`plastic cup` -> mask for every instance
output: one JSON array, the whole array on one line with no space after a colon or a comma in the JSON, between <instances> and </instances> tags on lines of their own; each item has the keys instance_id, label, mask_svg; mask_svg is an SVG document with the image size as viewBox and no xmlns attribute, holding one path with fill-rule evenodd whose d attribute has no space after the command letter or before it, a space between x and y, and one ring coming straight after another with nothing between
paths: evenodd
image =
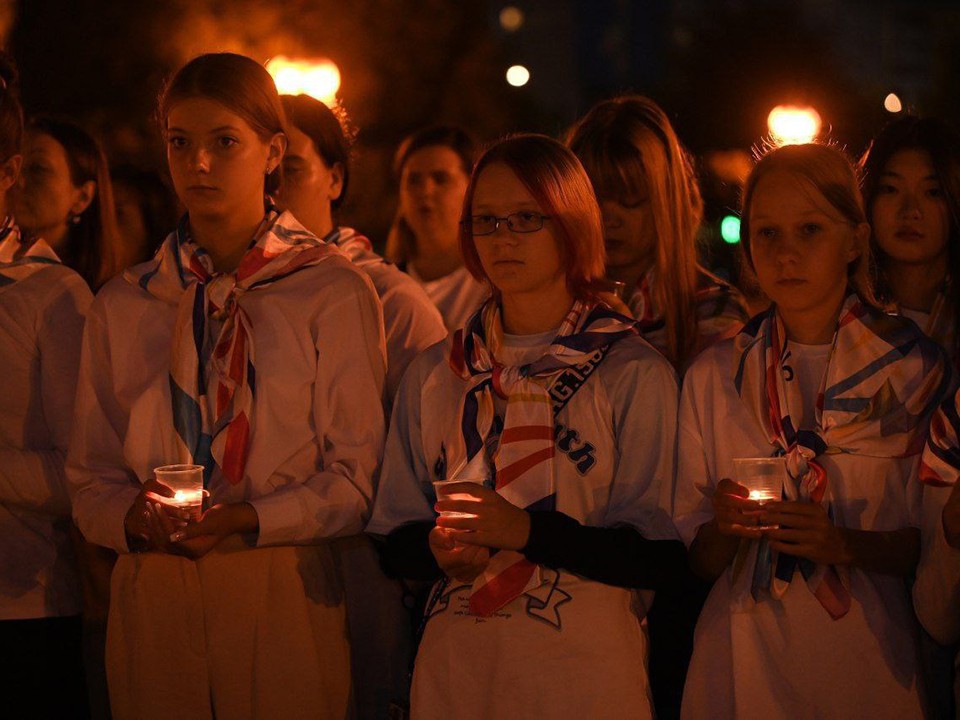
<instances>
[{"instance_id":1,"label":"plastic cup","mask_svg":"<svg viewBox=\"0 0 960 720\"><path fill-rule=\"evenodd\" d=\"M745 487L749 492L749 499L757 502L762 505L768 502L781 500L783 487L787 476L786 463L786 457L768 457L764 458L734 458L736 482Z\"/></svg>"},{"instance_id":2,"label":"plastic cup","mask_svg":"<svg viewBox=\"0 0 960 720\"><path fill-rule=\"evenodd\" d=\"M470 494L462 492L449 492L449 486L459 483L470 483L482 485L486 482L486 478L482 477L459 477L447 480L434 481L433 484L437 500L445 499L454 500L477 501L476 497ZM458 517L477 517L470 513L446 511L440 513L440 516L449 518Z\"/></svg>"},{"instance_id":3,"label":"plastic cup","mask_svg":"<svg viewBox=\"0 0 960 720\"><path fill-rule=\"evenodd\" d=\"M187 464L164 465L153 470L157 481L168 487L174 492L174 497L163 497L164 504L181 509L185 517L193 521L199 520L202 512L203 499L207 493L203 488L203 466Z\"/></svg>"}]
</instances>

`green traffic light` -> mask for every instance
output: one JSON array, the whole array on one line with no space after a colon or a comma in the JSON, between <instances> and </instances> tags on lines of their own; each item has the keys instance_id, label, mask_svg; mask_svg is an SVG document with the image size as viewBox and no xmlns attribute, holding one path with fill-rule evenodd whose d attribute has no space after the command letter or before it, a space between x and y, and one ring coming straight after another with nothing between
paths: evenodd
<instances>
[{"instance_id":1,"label":"green traffic light","mask_svg":"<svg viewBox=\"0 0 960 720\"><path fill-rule=\"evenodd\" d=\"M740 242L740 227L741 223L740 218L734 215L727 215L722 218L720 225L720 233L723 240L729 244L736 244Z\"/></svg>"}]
</instances>

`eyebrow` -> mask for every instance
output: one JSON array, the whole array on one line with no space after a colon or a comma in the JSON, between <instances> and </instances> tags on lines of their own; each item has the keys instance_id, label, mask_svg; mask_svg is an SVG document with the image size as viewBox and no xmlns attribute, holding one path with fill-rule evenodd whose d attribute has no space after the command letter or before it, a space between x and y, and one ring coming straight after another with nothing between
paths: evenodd
<instances>
[{"instance_id":1,"label":"eyebrow","mask_svg":"<svg viewBox=\"0 0 960 720\"><path fill-rule=\"evenodd\" d=\"M800 217L807 217L813 215L817 215L829 218L829 215L823 211L818 209L811 209L800 214ZM777 218L766 215L760 215L753 218L753 221L769 221Z\"/></svg>"},{"instance_id":2,"label":"eyebrow","mask_svg":"<svg viewBox=\"0 0 960 720\"><path fill-rule=\"evenodd\" d=\"M904 176L900 174L889 170L881 172L880 176L881 178L886 177L893 177L899 179L904 179ZM922 178L922 180L926 181L930 180L939 181L939 179L936 174L931 174Z\"/></svg>"},{"instance_id":3,"label":"eyebrow","mask_svg":"<svg viewBox=\"0 0 960 720\"><path fill-rule=\"evenodd\" d=\"M508 204L508 206L512 208L510 212L516 212L521 210L531 209L541 213L540 205L533 201L523 201L515 204ZM480 208L485 209L489 209L489 205L485 203L481 203L473 202L473 210Z\"/></svg>"},{"instance_id":4,"label":"eyebrow","mask_svg":"<svg viewBox=\"0 0 960 720\"><path fill-rule=\"evenodd\" d=\"M209 133L214 133L224 131L232 131L239 132L240 130L238 127L230 125L223 125L225 126L220 126L207 131ZM187 133L190 131L177 127L168 127L166 132L172 132Z\"/></svg>"}]
</instances>

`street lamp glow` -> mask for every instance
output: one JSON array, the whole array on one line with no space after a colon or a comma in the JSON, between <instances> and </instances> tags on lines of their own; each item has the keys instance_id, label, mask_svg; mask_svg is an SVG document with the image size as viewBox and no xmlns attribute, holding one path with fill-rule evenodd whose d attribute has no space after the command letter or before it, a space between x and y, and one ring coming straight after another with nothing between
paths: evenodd
<instances>
[{"instance_id":1,"label":"street lamp glow","mask_svg":"<svg viewBox=\"0 0 960 720\"><path fill-rule=\"evenodd\" d=\"M499 12L499 21L502 28L508 32L515 32L521 28L525 20L524 13L520 9L514 6L506 6Z\"/></svg>"},{"instance_id":2,"label":"street lamp glow","mask_svg":"<svg viewBox=\"0 0 960 720\"><path fill-rule=\"evenodd\" d=\"M821 128L821 117L813 107L802 107L781 105L774 108L768 116L768 126L771 136L777 145L801 144L812 142L817 136Z\"/></svg>"},{"instance_id":3,"label":"street lamp glow","mask_svg":"<svg viewBox=\"0 0 960 720\"><path fill-rule=\"evenodd\" d=\"M521 65L514 65L509 68L506 73L506 80L511 86L520 87L526 85L530 78L530 73L527 68Z\"/></svg>"},{"instance_id":4,"label":"street lamp glow","mask_svg":"<svg viewBox=\"0 0 960 720\"><path fill-rule=\"evenodd\" d=\"M889 93L884 100L884 107L888 112L895 113L900 113L903 109L901 99L894 93Z\"/></svg>"},{"instance_id":5,"label":"street lamp glow","mask_svg":"<svg viewBox=\"0 0 960 720\"><path fill-rule=\"evenodd\" d=\"M741 239L740 234L741 221L739 217L735 215L726 215L721 219L720 230L721 236L725 243L730 244L735 244L739 243Z\"/></svg>"},{"instance_id":6,"label":"street lamp glow","mask_svg":"<svg viewBox=\"0 0 960 720\"><path fill-rule=\"evenodd\" d=\"M334 62L326 58L308 59L293 59L278 55L267 63L266 68L273 78L279 93L293 95L303 94L308 95L330 106L336 103L336 95L341 83L340 71Z\"/></svg>"}]
</instances>

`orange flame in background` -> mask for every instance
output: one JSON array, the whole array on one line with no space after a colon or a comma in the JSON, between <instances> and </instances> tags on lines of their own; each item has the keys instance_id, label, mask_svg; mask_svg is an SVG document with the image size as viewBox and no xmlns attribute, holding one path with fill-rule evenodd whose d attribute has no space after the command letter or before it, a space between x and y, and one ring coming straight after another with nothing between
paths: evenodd
<instances>
[{"instance_id":1,"label":"orange flame in background","mask_svg":"<svg viewBox=\"0 0 960 720\"><path fill-rule=\"evenodd\" d=\"M814 108L786 105L775 106L768 116L768 127L774 143L779 146L793 144L801 144L813 142L819 133L822 125L820 115Z\"/></svg>"},{"instance_id":2,"label":"orange flame in background","mask_svg":"<svg viewBox=\"0 0 960 720\"><path fill-rule=\"evenodd\" d=\"M273 78L279 93L293 95L303 94L311 96L329 106L336 105L337 95L341 82L340 71L334 62L326 58L306 59L293 59L280 55L266 63L266 68Z\"/></svg>"}]
</instances>

